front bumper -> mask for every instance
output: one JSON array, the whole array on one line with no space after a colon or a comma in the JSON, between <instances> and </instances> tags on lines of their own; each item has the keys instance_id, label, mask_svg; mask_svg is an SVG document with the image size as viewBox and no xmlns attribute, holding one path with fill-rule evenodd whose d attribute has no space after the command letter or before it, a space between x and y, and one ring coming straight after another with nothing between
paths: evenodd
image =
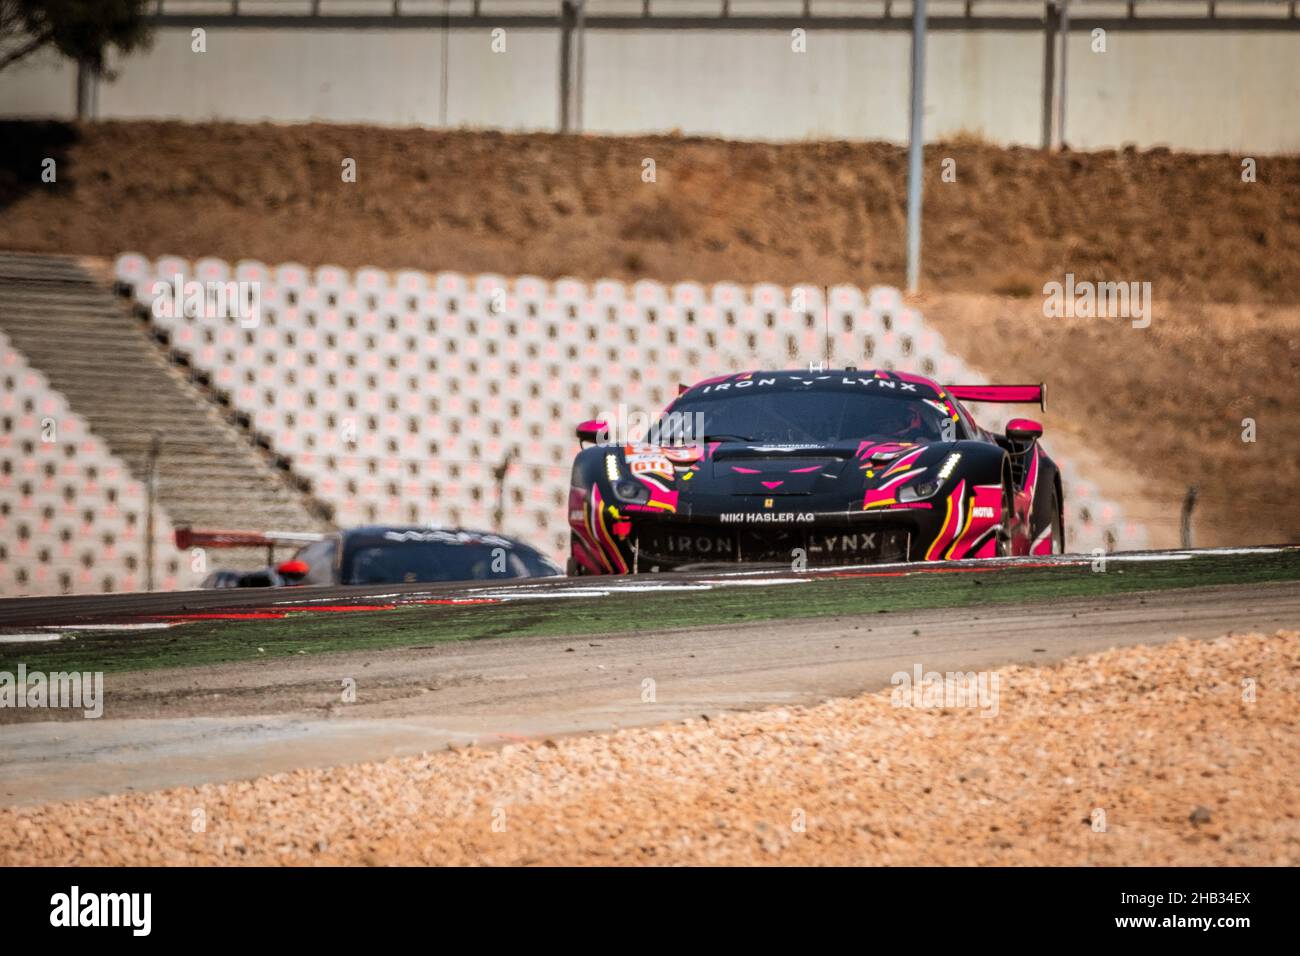
<instances>
[{"instance_id":1,"label":"front bumper","mask_svg":"<svg viewBox=\"0 0 1300 956\"><path fill-rule=\"evenodd\" d=\"M828 513L802 512L796 507L778 511L719 511L712 514L635 513L586 500L570 510L573 533L573 563L582 573L599 574L681 570L737 564L779 566L795 569L921 560L927 544L936 536L943 519L928 507L868 512L838 511Z\"/></svg>"}]
</instances>

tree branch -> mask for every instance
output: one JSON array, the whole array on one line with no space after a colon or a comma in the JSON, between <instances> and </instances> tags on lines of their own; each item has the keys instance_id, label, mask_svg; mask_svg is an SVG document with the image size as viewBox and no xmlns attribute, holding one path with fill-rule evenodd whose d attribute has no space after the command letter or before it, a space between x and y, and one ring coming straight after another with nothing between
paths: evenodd
<instances>
[{"instance_id":1,"label":"tree branch","mask_svg":"<svg viewBox=\"0 0 1300 956\"><path fill-rule=\"evenodd\" d=\"M44 46L52 39L52 34L47 32L31 38L27 43L12 51L0 57L0 72Z\"/></svg>"}]
</instances>

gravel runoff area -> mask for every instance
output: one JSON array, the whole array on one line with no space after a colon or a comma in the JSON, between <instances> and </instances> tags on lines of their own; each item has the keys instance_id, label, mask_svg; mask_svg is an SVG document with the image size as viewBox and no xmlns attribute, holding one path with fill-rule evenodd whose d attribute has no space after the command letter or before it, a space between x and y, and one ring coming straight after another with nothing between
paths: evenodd
<instances>
[{"instance_id":1,"label":"gravel runoff area","mask_svg":"<svg viewBox=\"0 0 1300 956\"><path fill-rule=\"evenodd\" d=\"M989 693L977 706L895 706L901 688L801 708L742 713L604 735L524 742L498 749L467 748L344 768L295 771L254 780L0 811L0 864L1052 864L1297 865L1300 855L1300 631L1279 631L1111 650L1047 667L1014 666L984 675Z\"/></svg>"}]
</instances>

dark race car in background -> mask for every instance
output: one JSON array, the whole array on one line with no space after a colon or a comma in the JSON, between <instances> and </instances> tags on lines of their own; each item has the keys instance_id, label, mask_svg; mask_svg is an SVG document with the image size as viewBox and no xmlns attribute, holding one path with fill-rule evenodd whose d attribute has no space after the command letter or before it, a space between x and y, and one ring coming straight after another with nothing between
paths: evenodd
<instances>
[{"instance_id":1,"label":"dark race car in background","mask_svg":"<svg viewBox=\"0 0 1300 956\"><path fill-rule=\"evenodd\" d=\"M991 433L977 424L961 400L1045 404L1045 386L943 386L919 375L850 369L820 372L748 372L713 378L683 390L661 418L672 425L649 442L612 440L606 422L590 421L577 427L580 441L596 443L579 451L573 467L569 511L571 538L570 574L617 574L746 563L776 563L793 567L1042 554L1064 551L1063 501L1059 469L1040 446L1041 424L1021 418L1009 422L1006 434Z\"/></svg>"},{"instance_id":2,"label":"dark race car in background","mask_svg":"<svg viewBox=\"0 0 1300 956\"><path fill-rule=\"evenodd\" d=\"M562 575L562 569L536 549L516 539L499 534L462 529L421 526L366 526L325 534L201 531L185 528L176 529L176 543L181 549L268 546L268 566L250 571L220 570L210 573L203 583L204 588L269 587L322 584L347 585L429 583L511 579ZM290 560L275 563L272 548L287 544L301 546Z\"/></svg>"}]
</instances>

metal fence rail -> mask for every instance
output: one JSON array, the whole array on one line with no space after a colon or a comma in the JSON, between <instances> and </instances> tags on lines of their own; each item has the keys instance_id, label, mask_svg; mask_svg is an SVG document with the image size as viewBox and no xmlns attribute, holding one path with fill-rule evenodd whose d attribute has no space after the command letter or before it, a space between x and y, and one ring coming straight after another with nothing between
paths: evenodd
<instances>
[{"instance_id":1,"label":"metal fence rail","mask_svg":"<svg viewBox=\"0 0 1300 956\"><path fill-rule=\"evenodd\" d=\"M519 28L551 28L580 13L587 29L706 29L911 30L912 0L156 0L150 20L160 25L189 26L332 28L402 28L511 26ZM1073 30L1101 27L1109 29L1183 30L1206 29L1265 30L1293 29L1300 26L1299 0L1069 0ZM1042 30L1053 4L1038 0L931 0L927 20L930 29Z\"/></svg>"}]
</instances>

